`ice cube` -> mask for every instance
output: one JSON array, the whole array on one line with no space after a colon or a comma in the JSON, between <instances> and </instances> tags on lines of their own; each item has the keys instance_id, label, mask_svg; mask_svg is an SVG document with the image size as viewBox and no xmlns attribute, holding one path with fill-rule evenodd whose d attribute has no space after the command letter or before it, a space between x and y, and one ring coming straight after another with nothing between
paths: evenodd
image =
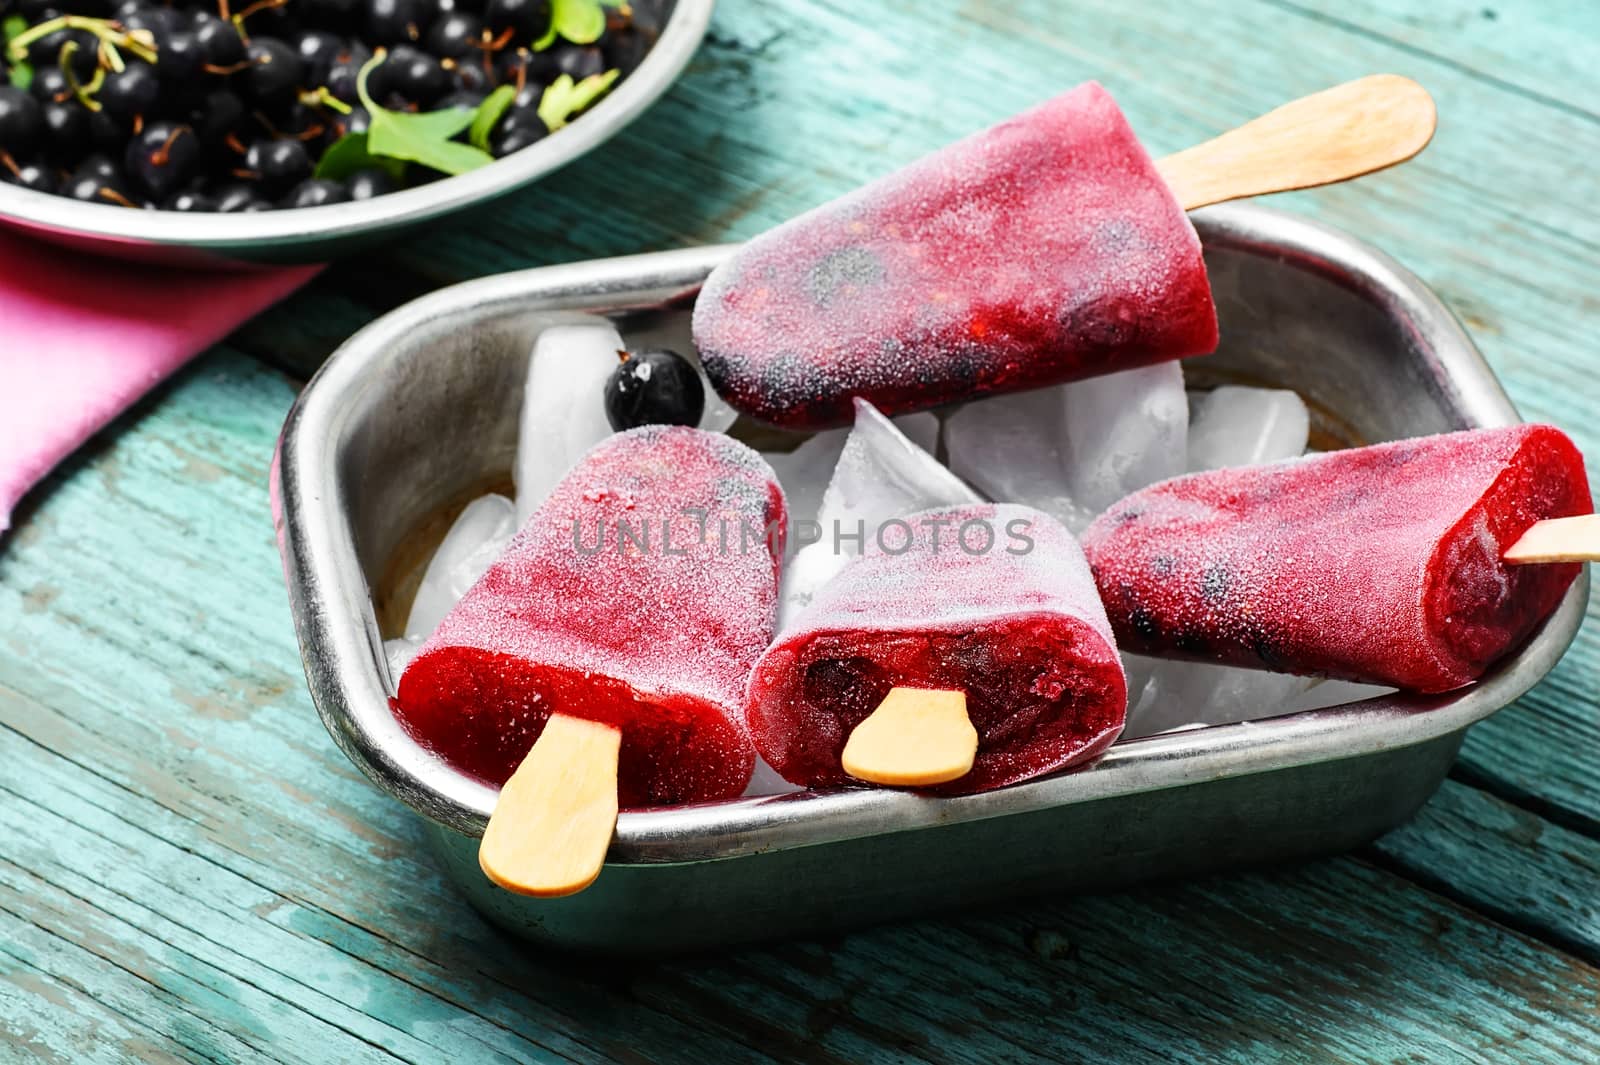
<instances>
[{"instance_id":1,"label":"ice cube","mask_svg":"<svg viewBox=\"0 0 1600 1065\"><path fill-rule=\"evenodd\" d=\"M846 429L834 429L816 433L788 452L768 452L763 455L773 467L785 492L790 523L818 518L824 493L837 465L850 431ZM920 412L892 419L894 426L918 447L932 455L936 451L940 425L937 417L930 412Z\"/></svg>"},{"instance_id":2,"label":"ice cube","mask_svg":"<svg viewBox=\"0 0 1600 1065\"><path fill-rule=\"evenodd\" d=\"M896 417L892 419L894 425L910 440L929 455L937 455L940 424L938 416L928 411L924 411Z\"/></svg>"},{"instance_id":3,"label":"ice cube","mask_svg":"<svg viewBox=\"0 0 1600 1065\"><path fill-rule=\"evenodd\" d=\"M1130 708L1124 738L1147 736L1192 724L1218 725L1288 714L1294 701L1315 683L1315 679L1204 663L1148 659L1129 655L1139 666L1148 668L1148 679L1137 694L1130 693Z\"/></svg>"},{"instance_id":4,"label":"ice cube","mask_svg":"<svg viewBox=\"0 0 1600 1065\"><path fill-rule=\"evenodd\" d=\"M810 604L816 593L841 570L851 557L850 553L836 552L831 541L825 540L802 547L788 562L784 569L781 584L777 627L780 632L785 630L797 614Z\"/></svg>"},{"instance_id":5,"label":"ice cube","mask_svg":"<svg viewBox=\"0 0 1600 1065\"><path fill-rule=\"evenodd\" d=\"M951 469L995 501L1025 503L1051 514L1078 533L1101 511L1134 490L1183 472L1186 462L1187 401L1179 363L1171 362L1052 387L980 400L965 405L945 419L944 433Z\"/></svg>"},{"instance_id":6,"label":"ice cube","mask_svg":"<svg viewBox=\"0 0 1600 1065\"><path fill-rule=\"evenodd\" d=\"M1305 452L1309 433L1309 416L1304 401L1293 391L1236 386L1222 386L1196 397L1192 405L1188 442L1188 470L1195 471L1272 462L1299 456Z\"/></svg>"},{"instance_id":7,"label":"ice cube","mask_svg":"<svg viewBox=\"0 0 1600 1065\"><path fill-rule=\"evenodd\" d=\"M869 402L855 399L855 421L826 490L819 512L824 544L836 539L851 556L860 552L854 533L861 532L867 539L875 538L886 521L932 507L980 501L977 493L913 441Z\"/></svg>"},{"instance_id":8,"label":"ice cube","mask_svg":"<svg viewBox=\"0 0 1600 1065\"><path fill-rule=\"evenodd\" d=\"M821 540L801 548L785 569L779 611L780 630L864 545L876 538L884 523L927 508L979 501L978 495L867 401L855 400L855 422L843 444L817 513ZM926 440L929 427L926 419L906 419ZM932 427L937 438L936 418Z\"/></svg>"},{"instance_id":9,"label":"ice cube","mask_svg":"<svg viewBox=\"0 0 1600 1065\"><path fill-rule=\"evenodd\" d=\"M804 790L802 786L791 783L784 779L761 757L756 756L752 777L743 795L748 797L786 794Z\"/></svg>"},{"instance_id":10,"label":"ice cube","mask_svg":"<svg viewBox=\"0 0 1600 1065\"><path fill-rule=\"evenodd\" d=\"M444 617L498 556L517 528L516 509L511 500L495 493L474 500L464 508L442 540L430 561L419 584L406 627L406 637L421 640L430 635Z\"/></svg>"},{"instance_id":11,"label":"ice cube","mask_svg":"<svg viewBox=\"0 0 1600 1065\"><path fill-rule=\"evenodd\" d=\"M815 521L818 515L823 496L849 433L847 429L835 429L817 433L803 441L793 451L763 453L776 474L785 493L791 529L799 521Z\"/></svg>"},{"instance_id":12,"label":"ice cube","mask_svg":"<svg viewBox=\"0 0 1600 1065\"><path fill-rule=\"evenodd\" d=\"M604 385L618 364L623 342L616 330L605 320L597 317L593 324L556 325L545 328L537 338L528 367L515 471L517 523L520 527L582 455L613 432L604 410Z\"/></svg>"},{"instance_id":13,"label":"ice cube","mask_svg":"<svg viewBox=\"0 0 1600 1065\"><path fill-rule=\"evenodd\" d=\"M391 684L391 691L396 687L403 672L420 647L423 640L406 636L386 640L383 645L386 663L388 667Z\"/></svg>"},{"instance_id":14,"label":"ice cube","mask_svg":"<svg viewBox=\"0 0 1600 1065\"><path fill-rule=\"evenodd\" d=\"M1335 706L1391 694L1395 692L1393 688L1330 679L1318 681L1293 700L1286 712L1298 712Z\"/></svg>"}]
</instances>

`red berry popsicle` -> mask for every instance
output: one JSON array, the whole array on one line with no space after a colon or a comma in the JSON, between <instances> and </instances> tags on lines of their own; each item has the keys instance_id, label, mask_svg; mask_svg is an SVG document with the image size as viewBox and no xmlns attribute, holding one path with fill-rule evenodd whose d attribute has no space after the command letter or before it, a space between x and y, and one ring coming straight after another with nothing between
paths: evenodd
<instances>
[{"instance_id":1,"label":"red berry popsicle","mask_svg":"<svg viewBox=\"0 0 1600 1065\"><path fill-rule=\"evenodd\" d=\"M892 415L992 393L1032 388L1212 351L1217 343L1217 324L1197 234L1109 94L1090 82L761 235L711 274L695 306L694 337L711 381L729 403L759 419L794 429L848 424L857 395Z\"/></svg>"},{"instance_id":2,"label":"red berry popsicle","mask_svg":"<svg viewBox=\"0 0 1600 1065\"><path fill-rule=\"evenodd\" d=\"M558 837L575 812L548 806L570 802L601 775L600 800L609 792L611 826L621 806L682 803L738 796L750 779L754 754L739 710L749 671L773 634L785 507L773 472L754 451L724 435L679 427L651 426L612 436L585 455L427 641L401 677L394 711L411 734L453 766L486 782L505 785L482 852L486 871L506 887L532 894L562 893L522 867L543 855L511 855L493 870L487 853L498 840L514 851L537 846L576 849L569 839L550 840L508 816L508 796L541 802ZM532 771L552 731L581 749L565 760L547 752L543 772ZM592 863L596 873L612 828L606 826ZM561 793L528 797L540 787Z\"/></svg>"},{"instance_id":3,"label":"red berry popsicle","mask_svg":"<svg viewBox=\"0 0 1600 1065\"><path fill-rule=\"evenodd\" d=\"M974 792L1009 784L1089 759L1109 746L1125 722L1126 688L1122 666L1082 551L1065 527L1042 512L1016 505L977 504L922 512L905 519L905 535L887 530L884 544L849 562L762 657L751 677L745 715L761 755L792 783L823 787L856 781L928 786L945 793ZM965 762L944 759L960 742L965 729Z\"/></svg>"},{"instance_id":4,"label":"red berry popsicle","mask_svg":"<svg viewBox=\"0 0 1600 1065\"><path fill-rule=\"evenodd\" d=\"M1128 651L1388 685L1430 693L1467 685L1524 638L1553 610L1579 571L1576 563L1518 564L1586 556L1556 552L1537 557L1518 542L1573 525L1552 521L1593 512L1582 456L1566 436L1550 426L1522 425L1404 440L1263 466L1208 471L1162 482L1128 496L1097 518L1083 542L1120 645Z\"/></svg>"},{"instance_id":5,"label":"red berry popsicle","mask_svg":"<svg viewBox=\"0 0 1600 1065\"><path fill-rule=\"evenodd\" d=\"M694 339L712 383L731 405L758 419L797 430L847 424L858 396L892 416L957 400L1034 388L1211 352L1218 341L1217 322L1198 238L1184 211L1226 200L1346 180L1406 160L1427 144L1436 122L1433 101L1417 83L1395 75L1374 75L1301 98L1200 145L1153 163L1106 90L1090 82L753 239L709 276L695 304Z\"/></svg>"}]
</instances>

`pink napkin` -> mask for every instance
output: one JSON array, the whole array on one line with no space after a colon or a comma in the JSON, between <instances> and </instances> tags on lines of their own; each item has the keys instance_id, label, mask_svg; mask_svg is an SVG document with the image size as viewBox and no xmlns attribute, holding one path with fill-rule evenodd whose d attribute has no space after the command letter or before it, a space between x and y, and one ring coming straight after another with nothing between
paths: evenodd
<instances>
[{"instance_id":1,"label":"pink napkin","mask_svg":"<svg viewBox=\"0 0 1600 1065\"><path fill-rule=\"evenodd\" d=\"M12 508L25 492L71 452L180 365L310 279L321 267L297 267L237 273L188 271L103 259L0 232L0 532L8 527Z\"/></svg>"}]
</instances>

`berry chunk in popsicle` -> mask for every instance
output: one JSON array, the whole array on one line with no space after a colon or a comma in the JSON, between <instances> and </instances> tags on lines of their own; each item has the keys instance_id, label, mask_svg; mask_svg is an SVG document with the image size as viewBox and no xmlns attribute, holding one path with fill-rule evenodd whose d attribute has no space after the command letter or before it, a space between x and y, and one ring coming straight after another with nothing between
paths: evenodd
<instances>
[{"instance_id":1,"label":"berry chunk in popsicle","mask_svg":"<svg viewBox=\"0 0 1600 1065\"><path fill-rule=\"evenodd\" d=\"M696 302L693 333L707 373L727 402L759 419L794 429L848 424L856 395L893 414L993 393L1026 389L1208 352L1218 343L1216 317L1196 232L1109 94L1090 82L759 236L711 274Z\"/></svg>"},{"instance_id":2,"label":"berry chunk in popsicle","mask_svg":"<svg viewBox=\"0 0 1600 1065\"><path fill-rule=\"evenodd\" d=\"M757 453L726 436L683 427L648 426L610 437L584 456L422 647L401 678L394 711L413 737L458 769L496 786L508 783L490 830L509 842L518 824L496 825L510 792L547 802L550 768L563 760L528 756L551 730L602 777L609 758L611 819L616 808L737 797L749 780L754 754L739 708L750 669L772 637L785 510L774 475ZM511 890L545 893L501 870ZM620 736L607 750L606 729Z\"/></svg>"},{"instance_id":3,"label":"berry chunk in popsicle","mask_svg":"<svg viewBox=\"0 0 1600 1065\"><path fill-rule=\"evenodd\" d=\"M1125 650L1437 692L1468 684L1522 640L1553 610L1580 569L1575 562L1520 566L1504 556L1532 528L1547 520L1590 513L1594 509L1580 453L1563 432L1543 425L1521 425L1410 439L1267 465L1207 471L1162 482L1128 496L1097 519L1083 541L1119 643Z\"/></svg>"},{"instance_id":4,"label":"berry chunk in popsicle","mask_svg":"<svg viewBox=\"0 0 1600 1065\"><path fill-rule=\"evenodd\" d=\"M888 533L889 550L874 547L845 566L762 657L750 679L745 716L761 755L788 781L815 787L838 786L852 780L841 761L858 741L892 754L895 736L872 736L880 712L913 745L919 720L959 743L962 708L976 734L969 772L917 780L887 776L879 783L927 783L943 793L974 792L1009 784L1089 759L1109 746L1122 727L1126 709L1126 678L1080 546L1060 523L1042 512L1016 505L973 504L925 511L904 519L905 533Z\"/></svg>"}]
</instances>

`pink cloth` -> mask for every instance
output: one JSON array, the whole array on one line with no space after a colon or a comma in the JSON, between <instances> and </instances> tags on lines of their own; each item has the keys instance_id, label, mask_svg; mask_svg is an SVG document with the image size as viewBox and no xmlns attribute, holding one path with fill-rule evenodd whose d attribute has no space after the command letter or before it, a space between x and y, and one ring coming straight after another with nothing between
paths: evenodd
<instances>
[{"instance_id":1,"label":"pink cloth","mask_svg":"<svg viewBox=\"0 0 1600 1065\"><path fill-rule=\"evenodd\" d=\"M9 526L11 510L26 491L83 442L186 361L227 335L238 325L292 292L321 268L297 267L237 273L188 271L103 259L0 232L0 532Z\"/></svg>"}]
</instances>

